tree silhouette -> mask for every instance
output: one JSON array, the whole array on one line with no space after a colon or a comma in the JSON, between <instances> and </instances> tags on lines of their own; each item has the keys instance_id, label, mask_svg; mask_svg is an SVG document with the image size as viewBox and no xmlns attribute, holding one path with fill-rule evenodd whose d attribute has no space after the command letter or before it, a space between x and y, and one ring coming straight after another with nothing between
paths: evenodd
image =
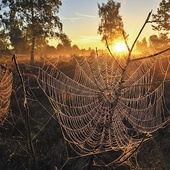
<instances>
[{"instance_id":1,"label":"tree silhouette","mask_svg":"<svg viewBox=\"0 0 170 170\"><path fill-rule=\"evenodd\" d=\"M62 44L66 49L70 49L71 47L71 41L68 36L64 33L60 34L60 39Z\"/></svg>"},{"instance_id":2,"label":"tree silhouette","mask_svg":"<svg viewBox=\"0 0 170 170\"><path fill-rule=\"evenodd\" d=\"M140 41L137 41L136 46L135 50L136 48L136 50L141 52L143 54L147 54L148 42L147 44L146 38L144 38Z\"/></svg>"},{"instance_id":3,"label":"tree silhouette","mask_svg":"<svg viewBox=\"0 0 170 170\"><path fill-rule=\"evenodd\" d=\"M157 50L162 50L166 47L168 46L169 39L167 34L165 33L160 33L160 35L159 36L155 35L151 35L149 38L149 43L151 48L155 47L153 48Z\"/></svg>"},{"instance_id":4,"label":"tree silhouette","mask_svg":"<svg viewBox=\"0 0 170 170\"><path fill-rule=\"evenodd\" d=\"M154 31L155 30L162 31L166 31L168 33L169 30L170 32L170 0L162 0L160 4L159 3L159 8L157 10L157 14L153 14L152 17L153 15L153 20L156 24L157 25L152 25Z\"/></svg>"},{"instance_id":5,"label":"tree silhouette","mask_svg":"<svg viewBox=\"0 0 170 170\"><path fill-rule=\"evenodd\" d=\"M11 27L12 26L10 31L9 34L11 44L14 48L14 52L17 53L23 53L23 52L25 53L29 51L29 45L26 41L25 35L19 27L19 24L15 23L17 24L12 25L11 23Z\"/></svg>"},{"instance_id":6,"label":"tree silhouette","mask_svg":"<svg viewBox=\"0 0 170 170\"><path fill-rule=\"evenodd\" d=\"M121 16L119 15L120 3L117 3L112 0L108 0L107 4L102 3L102 5L98 4L99 11L98 12L99 16L101 19L100 24L99 22L98 32L101 36L102 34L102 41L104 41L107 36L107 40L111 43L115 40L119 38L122 34L123 28L123 22Z\"/></svg>"},{"instance_id":7,"label":"tree silhouette","mask_svg":"<svg viewBox=\"0 0 170 170\"><path fill-rule=\"evenodd\" d=\"M59 8L61 4L61 0L49 1L43 0L41 1L29 0L15 1L6 0L2 1L1 7L4 11L1 22L3 22L5 26L4 29L8 30L9 35L16 35L12 33L14 29L15 28L19 29L24 37L31 46L31 56L30 61L33 65L34 61L34 53L36 45L38 41L35 40L39 39L43 40L41 39L47 40L45 39L53 37L59 37L59 31L63 30L62 29L62 25L57 15L59 11ZM19 37L21 36L20 34Z\"/></svg>"}]
</instances>

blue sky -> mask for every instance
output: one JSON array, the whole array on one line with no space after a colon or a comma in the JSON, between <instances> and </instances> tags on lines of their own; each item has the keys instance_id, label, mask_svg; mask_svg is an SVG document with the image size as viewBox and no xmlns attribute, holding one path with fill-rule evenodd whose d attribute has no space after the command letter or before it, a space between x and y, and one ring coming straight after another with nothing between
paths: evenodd
<instances>
[{"instance_id":1,"label":"blue sky","mask_svg":"<svg viewBox=\"0 0 170 170\"><path fill-rule=\"evenodd\" d=\"M78 44L80 48L96 47L100 48L104 47L100 41L101 37L97 34L98 25L100 21L99 17L98 16L98 8L97 3L101 4L102 3L107 3L107 0L60 0L62 1L62 5L60 9L59 15L62 23L63 23L63 30L69 37L72 41L72 45L74 44ZM120 15L122 16L125 28L125 30L129 35L129 41L132 42L135 37L143 24L148 14L152 9L155 14L161 0L118 0L114 2L120 2L121 4ZM145 37L147 37L153 33L150 25L148 24L143 33L141 37L147 36ZM56 42L53 42L54 47Z\"/></svg>"}]
</instances>

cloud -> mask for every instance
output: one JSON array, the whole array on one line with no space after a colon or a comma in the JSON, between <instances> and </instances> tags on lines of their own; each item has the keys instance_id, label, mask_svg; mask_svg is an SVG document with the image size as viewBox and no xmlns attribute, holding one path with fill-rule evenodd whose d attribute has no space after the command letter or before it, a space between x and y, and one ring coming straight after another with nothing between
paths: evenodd
<instances>
[{"instance_id":1,"label":"cloud","mask_svg":"<svg viewBox=\"0 0 170 170\"><path fill-rule=\"evenodd\" d=\"M83 20L85 18L79 17L60 17L60 20L67 21L76 22L78 20Z\"/></svg>"},{"instance_id":2,"label":"cloud","mask_svg":"<svg viewBox=\"0 0 170 170\"><path fill-rule=\"evenodd\" d=\"M61 20L68 20L70 21L81 20L85 18L77 17L60 17Z\"/></svg>"},{"instance_id":3,"label":"cloud","mask_svg":"<svg viewBox=\"0 0 170 170\"><path fill-rule=\"evenodd\" d=\"M93 15L83 14L76 12L75 13L75 14L82 17L91 18L97 18L97 17Z\"/></svg>"},{"instance_id":4,"label":"cloud","mask_svg":"<svg viewBox=\"0 0 170 170\"><path fill-rule=\"evenodd\" d=\"M82 14L77 12L73 13L77 16L73 17L75 16L68 17L64 17L60 16L60 19L63 20L67 20L73 22L77 20L82 20L88 18L97 18L97 17L92 15Z\"/></svg>"}]
</instances>

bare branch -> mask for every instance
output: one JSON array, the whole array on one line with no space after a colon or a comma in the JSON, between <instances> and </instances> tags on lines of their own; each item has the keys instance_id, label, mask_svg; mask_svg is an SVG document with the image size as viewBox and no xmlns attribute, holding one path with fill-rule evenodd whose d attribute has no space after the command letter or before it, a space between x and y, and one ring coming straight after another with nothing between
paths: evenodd
<instances>
[{"instance_id":1,"label":"bare branch","mask_svg":"<svg viewBox=\"0 0 170 170\"><path fill-rule=\"evenodd\" d=\"M131 54L138 39L142 32L149 20L152 13L152 11L150 12L149 13L143 25L136 38L132 45L131 49L130 49L128 58L130 59Z\"/></svg>"},{"instance_id":2,"label":"bare branch","mask_svg":"<svg viewBox=\"0 0 170 170\"><path fill-rule=\"evenodd\" d=\"M19 77L21 81L23 91L24 99L25 116L25 122L27 131L27 135L28 145L30 148L33 160L34 160L35 166L37 166L37 164L35 154L34 148L31 137L31 131L30 122L29 115L30 115L28 103L26 89L22 74L21 73L19 66L17 62L15 54L14 54L12 58L12 60L13 60L18 73Z\"/></svg>"},{"instance_id":3,"label":"bare branch","mask_svg":"<svg viewBox=\"0 0 170 170\"><path fill-rule=\"evenodd\" d=\"M123 69L122 67L115 58L110 49L108 43L107 38L105 36L106 47L108 50L113 59L114 59L120 68Z\"/></svg>"},{"instance_id":4,"label":"bare branch","mask_svg":"<svg viewBox=\"0 0 170 170\"><path fill-rule=\"evenodd\" d=\"M152 23L159 22L165 22L169 20L161 20L163 21L159 20L151 20L153 21L148 21L148 23Z\"/></svg>"},{"instance_id":5,"label":"bare branch","mask_svg":"<svg viewBox=\"0 0 170 170\"><path fill-rule=\"evenodd\" d=\"M130 62L133 61L135 61L149 58L155 57L166 52L170 50L170 47L166 49L157 53L151 55L138 58L131 59Z\"/></svg>"},{"instance_id":6,"label":"bare branch","mask_svg":"<svg viewBox=\"0 0 170 170\"><path fill-rule=\"evenodd\" d=\"M130 52L130 48L127 41L127 37L130 35L125 35L125 34L124 30L122 33L126 46L128 50L128 52Z\"/></svg>"}]
</instances>

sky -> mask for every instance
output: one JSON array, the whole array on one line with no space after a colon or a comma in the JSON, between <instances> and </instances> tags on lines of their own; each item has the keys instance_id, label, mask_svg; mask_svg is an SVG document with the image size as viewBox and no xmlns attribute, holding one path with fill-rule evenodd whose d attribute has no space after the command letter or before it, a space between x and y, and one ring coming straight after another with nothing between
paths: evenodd
<instances>
[{"instance_id":1,"label":"sky","mask_svg":"<svg viewBox=\"0 0 170 170\"><path fill-rule=\"evenodd\" d=\"M104 44L101 41L101 36L97 32L98 27L100 20L98 13L98 8L97 3L101 4L103 3L107 4L108 0L62 0L62 5L60 8L59 16L61 21L63 25L63 32L67 34L71 40L73 45L75 44L79 46L80 49L84 48L88 49L89 47L94 48L99 48L97 49L105 48ZM129 36L129 44L132 44L147 17L149 12L153 9L153 13L156 13L158 7L161 0L114 0L121 3L120 14L122 17L124 25L124 29ZM152 31L151 23L147 25L142 33L141 38L145 37L147 38L151 35L157 33ZM58 43L56 40L50 42L50 44L56 47Z\"/></svg>"}]
</instances>

